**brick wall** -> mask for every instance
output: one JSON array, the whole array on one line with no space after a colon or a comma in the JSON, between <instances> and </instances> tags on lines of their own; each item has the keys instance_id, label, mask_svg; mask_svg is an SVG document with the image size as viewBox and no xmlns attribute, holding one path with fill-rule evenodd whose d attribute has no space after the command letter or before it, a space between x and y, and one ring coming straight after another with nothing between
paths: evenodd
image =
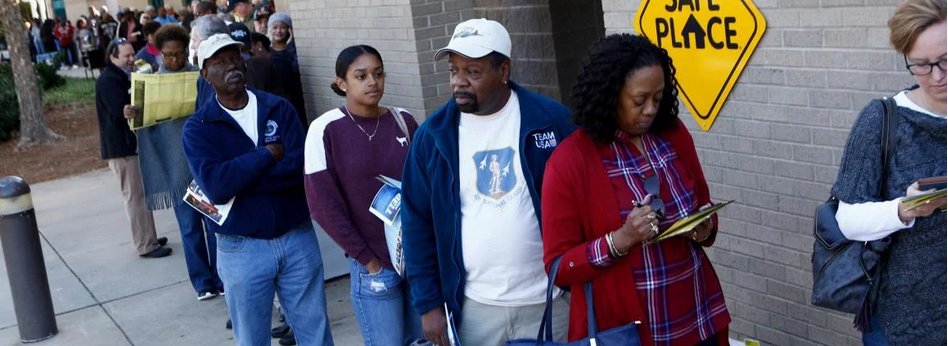
<instances>
[{"instance_id":1,"label":"brick wall","mask_svg":"<svg viewBox=\"0 0 948 346\"><path fill-rule=\"evenodd\" d=\"M282 3L293 19L304 91L309 119L313 119L326 111L343 105L345 99L334 94L328 86L335 80L335 62L339 52L350 45L365 44L375 47L382 55L387 75L385 93L381 103L406 108L419 119L423 119L425 108L419 73L419 57L412 14L415 0L287 0Z\"/></svg>"},{"instance_id":2,"label":"brick wall","mask_svg":"<svg viewBox=\"0 0 948 346\"><path fill-rule=\"evenodd\" d=\"M475 18L485 18L499 22L505 27L510 35L512 44L511 59L512 64L511 79L529 89L540 93L557 100L561 100L556 54L554 50L554 40L549 0L474 0L474 6Z\"/></svg>"},{"instance_id":3,"label":"brick wall","mask_svg":"<svg viewBox=\"0 0 948 346\"><path fill-rule=\"evenodd\" d=\"M682 116L692 132L714 200L735 199L739 202L725 210L720 221L721 232L714 247L708 251L721 280L732 317L731 336L737 338L752 337L771 345L862 345L852 325L852 315L839 314L810 306L812 231L812 212L828 195L829 188L835 180L839 161L851 126L860 109L872 99L891 94L911 84L913 80L901 65L902 60L888 44L887 20L899 0L755 0L767 21L767 32L733 90L710 132L701 132L684 106ZM633 23L640 1L602 0L606 33L634 32Z\"/></svg>"}]
</instances>

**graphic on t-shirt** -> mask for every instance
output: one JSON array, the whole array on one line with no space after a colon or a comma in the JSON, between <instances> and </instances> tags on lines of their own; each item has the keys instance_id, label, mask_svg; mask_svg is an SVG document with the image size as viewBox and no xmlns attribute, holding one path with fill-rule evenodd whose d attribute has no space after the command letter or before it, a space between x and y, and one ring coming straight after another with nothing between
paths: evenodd
<instances>
[{"instance_id":1,"label":"graphic on t-shirt","mask_svg":"<svg viewBox=\"0 0 948 346\"><path fill-rule=\"evenodd\" d=\"M515 187L517 183L513 160L515 156L514 150L508 147L503 149L492 150L477 152L473 156L477 170L477 190L482 194L495 199L501 199Z\"/></svg>"}]
</instances>

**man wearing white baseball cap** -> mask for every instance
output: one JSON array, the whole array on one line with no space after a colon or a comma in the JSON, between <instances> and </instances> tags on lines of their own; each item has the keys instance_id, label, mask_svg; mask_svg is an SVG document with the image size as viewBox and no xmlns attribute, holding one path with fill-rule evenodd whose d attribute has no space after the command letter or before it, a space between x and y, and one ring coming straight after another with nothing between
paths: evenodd
<instances>
[{"instance_id":1,"label":"man wearing white baseball cap","mask_svg":"<svg viewBox=\"0 0 948 346\"><path fill-rule=\"evenodd\" d=\"M576 128L569 123L569 110L553 100L525 89L510 80L511 62L511 41L506 29L499 23L485 19L473 19L457 25L447 47L436 51L436 60L447 57L453 98L443 107L430 116L415 134L403 173L402 199L403 243L414 308L423 313L422 323L427 339L439 345L447 345L444 305L455 315L461 345L499 346L512 339L535 337L544 312L547 278L542 258L543 251L540 229L540 193L545 165L556 145ZM552 327L556 340L565 342L569 305L557 289Z\"/></svg>"},{"instance_id":2,"label":"man wearing white baseball cap","mask_svg":"<svg viewBox=\"0 0 948 346\"><path fill-rule=\"evenodd\" d=\"M303 184L304 133L295 109L289 102L271 94L246 87L246 68L239 49L241 45L227 34L214 34L201 43L198 56L202 76L215 89L216 97L211 98L188 120L183 130L184 151L195 181L212 204L231 204L228 217L220 224L209 222L208 226L216 233L218 274L223 282L235 338L239 346L270 346L270 326L274 292L279 295L286 319L293 329L298 345L333 345L326 309L323 268L319 247L306 202Z\"/></svg>"}]
</instances>

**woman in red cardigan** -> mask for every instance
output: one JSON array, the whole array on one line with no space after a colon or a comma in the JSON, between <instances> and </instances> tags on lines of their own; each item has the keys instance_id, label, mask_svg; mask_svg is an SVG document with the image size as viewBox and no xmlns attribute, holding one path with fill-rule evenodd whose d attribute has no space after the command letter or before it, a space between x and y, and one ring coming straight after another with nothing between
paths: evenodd
<instances>
[{"instance_id":1,"label":"woman in red cardigan","mask_svg":"<svg viewBox=\"0 0 948 346\"><path fill-rule=\"evenodd\" d=\"M574 100L578 106L572 120L581 128L559 145L548 162L542 189L542 223L545 261L548 271L555 258L563 256L556 285L572 287L569 335L571 341L587 336L586 300L582 292L584 283L592 280L595 314L600 331L637 322L643 345L694 346L727 345L730 319L718 279L702 247L712 245L717 231L714 218L698 226L696 231L654 244L643 243L680 219L711 203L708 189L690 134L678 118L678 105L674 67L666 51L653 45L645 37L623 34L608 36L592 48L574 89Z\"/></svg>"}]
</instances>

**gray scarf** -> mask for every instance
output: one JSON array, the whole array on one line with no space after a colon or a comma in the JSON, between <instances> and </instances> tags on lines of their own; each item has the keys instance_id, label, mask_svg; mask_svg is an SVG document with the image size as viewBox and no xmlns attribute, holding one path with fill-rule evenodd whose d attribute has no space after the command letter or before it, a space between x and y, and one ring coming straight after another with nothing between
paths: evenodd
<instances>
[{"instance_id":1,"label":"gray scarf","mask_svg":"<svg viewBox=\"0 0 948 346\"><path fill-rule=\"evenodd\" d=\"M892 241L887 254L887 261L882 270L879 294L873 310L883 328L887 340L893 345L944 345L945 340L940 338L946 334L946 296L943 290L946 285L946 250L948 237L946 233L946 214L936 211L932 216L917 219L913 227L892 234ZM890 176L881 177L881 149L882 105L874 101L862 111L854 126L841 163L839 176L832 192L843 202L856 203L894 199L903 196L907 187L918 179L946 174L946 120L899 106L900 119L896 157L890 159ZM882 178L887 182L885 196L876 196Z\"/></svg>"},{"instance_id":2,"label":"gray scarf","mask_svg":"<svg viewBox=\"0 0 948 346\"><path fill-rule=\"evenodd\" d=\"M150 210L158 210L173 207L183 202L183 197L192 178L187 161L184 154L182 142L182 130L189 117L185 117L150 126L137 131L138 147L139 158L144 189L146 206ZM156 74L199 71L199 68L187 63L180 71L170 71L161 66Z\"/></svg>"}]
</instances>

